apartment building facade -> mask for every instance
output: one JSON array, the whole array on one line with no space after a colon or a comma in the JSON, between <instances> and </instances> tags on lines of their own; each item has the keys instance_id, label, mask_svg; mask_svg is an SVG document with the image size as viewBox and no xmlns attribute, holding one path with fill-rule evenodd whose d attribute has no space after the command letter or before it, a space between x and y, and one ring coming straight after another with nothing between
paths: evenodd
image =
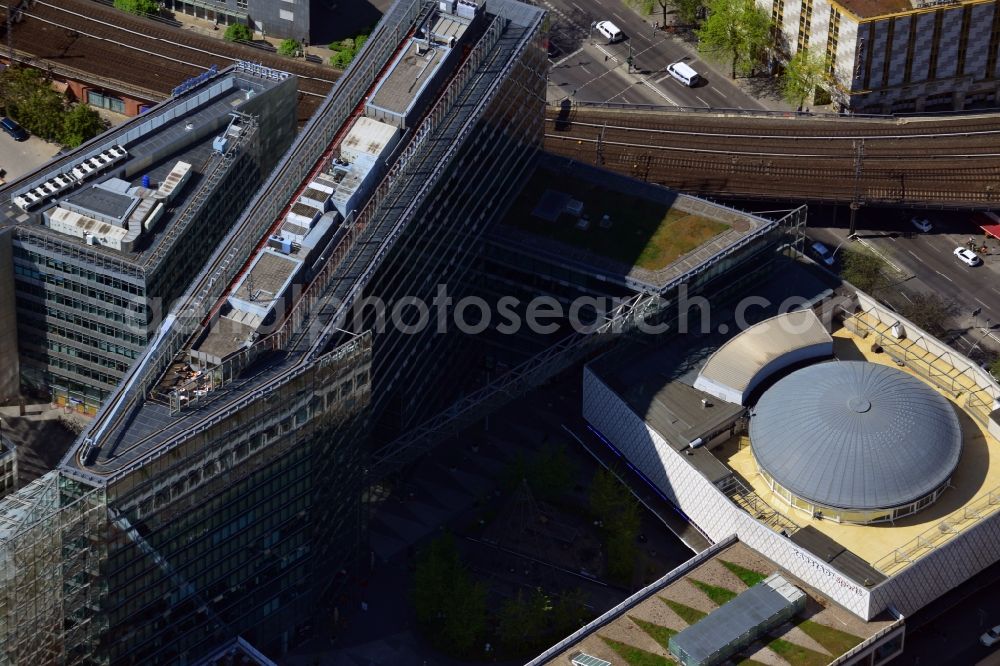
<instances>
[{"instance_id":1,"label":"apartment building facade","mask_svg":"<svg viewBox=\"0 0 1000 666\"><path fill-rule=\"evenodd\" d=\"M808 49L824 58L833 81L831 96L837 108L857 113L897 113L994 107L1000 82L998 64L1000 48L1000 10L992 0L761 0L757 4L770 13L778 31L778 55L785 60L800 50Z\"/></svg>"}]
</instances>

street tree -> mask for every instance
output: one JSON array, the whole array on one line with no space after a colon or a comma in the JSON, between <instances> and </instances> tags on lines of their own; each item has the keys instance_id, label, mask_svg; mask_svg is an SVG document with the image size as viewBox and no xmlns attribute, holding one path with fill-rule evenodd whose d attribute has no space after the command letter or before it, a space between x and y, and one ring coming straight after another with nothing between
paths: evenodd
<instances>
[{"instance_id":1,"label":"street tree","mask_svg":"<svg viewBox=\"0 0 1000 666\"><path fill-rule=\"evenodd\" d=\"M800 109L814 95L817 88L826 78L825 57L814 51L806 49L801 49L794 54L785 67L781 83L783 96L788 103L795 105Z\"/></svg>"},{"instance_id":2,"label":"street tree","mask_svg":"<svg viewBox=\"0 0 1000 666\"><path fill-rule=\"evenodd\" d=\"M474 580L462 569L448 589L448 604L440 631L439 642L448 651L460 656L468 655L479 642L485 631L487 622L487 590L483 584Z\"/></svg>"},{"instance_id":3,"label":"street tree","mask_svg":"<svg viewBox=\"0 0 1000 666\"><path fill-rule=\"evenodd\" d=\"M693 25L697 21L699 12L703 5L703 0L672 0L679 16L684 25Z\"/></svg>"},{"instance_id":4,"label":"street tree","mask_svg":"<svg viewBox=\"0 0 1000 666\"><path fill-rule=\"evenodd\" d=\"M762 64L772 43L772 23L770 17L756 4L755 0L708 0L708 17L698 30L699 48L710 56L723 61L729 58L731 65L731 76L752 74L756 66Z\"/></svg>"},{"instance_id":5,"label":"street tree","mask_svg":"<svg viewBox=\"0 0 1000 666\"><path fill-rule=\"evenodd\" d=\"M552 633L557 636L564 636L568 635L585 624L587 620L588 613L586 605L587 597L582 588L577 588L564 592L552 605Z\"/></svg>"},{"instance_id":6,"label":"street tree","mask_svg":"<svg viewBox=\"0 0 1000 666\"><path fill-rule=\"evenodd\" d=\"M104 131L105 127L105 122L97 112L84 104L76 104L64 115L62 133L60 137L60 142L67 147L74 148Z\"/></svg>"},{"instance_id":7,"label":"street tree","mask_svg":"<svg viewBox=\"0 0 1000 666\"><path fill-rule=\"evenodd\" d=\"M0 74L0 94L6 114L18 122L29 132L46 140L60 140L63 131L66 108L65 99L51 88L47 79L37 70L20 67L9 67Z\"/></svg>"},{"instance_id":8,"label":"street tree","mask_svg":"<svg viewBox=\"0 0 1000 666\"><path fill-rule=\"evenodd\" d=\"M225 40L234 42L239 41L248 42L253 40L253 31L246 25L238 23L233 23L227 27L223 35Z\"/></svg>"},{"instance_id":9,"label":"street tree","mask_svg":"<svg viewBox=\"0 0 1000 666\"><path fill-rule=\"evenodd\" d=\"M139 15L155 15L159 13L159 4L158 0L114 0L114 7L120 10Z\"/></svg>"},{"instance_id":10,"label":"street tree","mask_svg":"<svg viewBox=\"0 0 1000 666\"><path fill-rule=\"evenodd\" d=\"M301 51L301 45L297 40L289 38L290 39L284 39L279 45L277 50L280 55L292 57L296 56Z\"/></svg>"},{"instance_id":11,"label":"street tree","mask_svg":"<svg viewBox=\"0 0 1000 666\"><path fill-rule=\"evenodd\" d=\"M883 261L872 253L867 251L851 249L844 252L842 261L843 267L841 274L843 278L862 291L873 294L885 287L888 281L888 277L885 272L885 266Z\"/></svg>"},{"instance_id":12,"label":"street tree","mask_svg":"<svg viewBox=\"0 0 1000 666\"><path fill-rule=\"evenodd\" d=\"M900 303L898 309L903 316L931 335L937 337L943 337L947 332L953 309L950 303L936 293L911 293L905 303Z\"/></svg>"}]
</instances>

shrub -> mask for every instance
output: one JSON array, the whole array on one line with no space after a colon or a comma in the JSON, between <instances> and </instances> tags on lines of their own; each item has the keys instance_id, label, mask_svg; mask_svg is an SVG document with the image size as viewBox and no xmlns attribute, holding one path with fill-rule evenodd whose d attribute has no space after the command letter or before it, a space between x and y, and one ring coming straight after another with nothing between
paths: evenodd
<instances>
[{"instance_id":1,"label":"shrub","mask_svg":"<svg viewBox=\"0 0 1000 666\"><path fill-rule=\"evenodd\" d=\"M148 14L155 15L159 13L159 2L156 0L114 0L114 7L120 10L139 15L146 15Z\"/></svg>"},{"instance_id":2,"label":"shrub","mask_svg":"<svg viewBox=\"0 0 1000 666\"><path fill-rule=\"evenodd\" d=\"M246 25L236 23L228 26L224 33L224 38L228 41L252 41L253 37L253 31Z\"/></svg>"},{"instance_id":3,"label":"shrub","mask_svg":"<svg viewBox=\"0 0 1000 666\"><path fill-rule=\"evenodd\" d=\"M301 51L301 45L296 39L285 39L280 44L278 48L278 53L281 55L294 57Z\"/></svg>"}]
</instances>

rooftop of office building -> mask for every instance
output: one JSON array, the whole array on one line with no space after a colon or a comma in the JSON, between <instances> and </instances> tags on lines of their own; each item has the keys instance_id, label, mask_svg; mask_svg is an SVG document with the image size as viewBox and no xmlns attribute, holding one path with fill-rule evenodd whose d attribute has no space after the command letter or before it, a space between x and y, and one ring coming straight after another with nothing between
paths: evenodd
<instances>
[{"instance_id":1,"label":"rooftop of office building","mask_svg":"<svg viewBox=\"0 0 1000 666\"><path fill-rule=\"evenodd\" d=\"M962 365L957 354L931 352L912 338L896 339L892 325L865 311L844 315L825 342L806 330L797 346L789 342L794 336L756 336L755 350L739 339L774 323L775 309L763 308L745 330L683 337L654 349L634 349L597 360L589 367L691 466L758 521L823 559L860 585L871 586L891 576L996 512L995 496L1000 486L1000 445L987 428L994 401ZM834 310L844 297L817 282L824 278L810 268L798 266L771 279L764 297L775 305L794 292L812 298L820 309ZM836 397L816 403L814 395L844 381L864 388L855 371L897 388L886 392L870 391L871 408L862 414L847 406L851 398L842 385ZM745 350L765 377L751 381L745 367L726 374L715 368L711 383L704 379L721 350L735 346ZM888 508L846 509L836 516L816 499L822 499ZM750 434L729 435L719 428L740 418L750 418ZM764 414L766 435L776 438L759 449L753 420ZM829 416L848 430L839 439L820 423ZM854 416L875 413L876 421L859 429L852 426ZM812 413L811 435L794 426L794 420ZM910 409L927 433L908 431ZM863 469L866 456L881 456L878 469ZM831 448L825 451L806 450L806 441ZM727 394L720 377L735 385ZM893 428L909 434L900 441ZM835 414L843 402L845 413ZM935 431L940 437L923 437Z\"/></svg>"},{"instance_id":2,"label":"rooftop of office building","mask_svg":"<svg viewBox=\"0 0 1000 666\"><path fill-rule=\"evenodd\" d=\"M939 8L956 7L967 4L981 4L990 0L840 0L839 5L855 16L862 19L871 19L896 15L915 11Z\"/></svg>"},{"instance_id":3,"label":"rooftop of office building","mask_svg":"<svg viewBox=\"0 0 1000 666\"><path fill-rule=\"evenodd\" d=\"M787 622L768 632L733 657L733 663L787 663L791 665L831 662L881 631L891 628L895 621L886 615L867 623L830 601L821 593L797 579L748 545L733 539L693 559L638 593L635 598L588 625L579 639L557 646L541 663L553 666L600 666L606 664L659 662L666 658L674 662L678 657L669 652L669 640L717 613L724 606L752 588L757 589L771 574L778 573L790 583L789 590L806 594L805 608Z\"/></svg>"},{"instance_id":4,"label":"rooftop of office building","mask_svg":"<svg viewBox=\"0 0 1000 666\"><path fill-rule=\"evenodd\" d=\"M214 415L242 413L244 407L321 363L323 368L350 366L350 359L370 357L370 335L345 335L336 325L337 308L309 309L317 303L349 303L360 279L368 279L382 256L378 250L397 234L429 192L426 172L402 170L392 184L408 205L392 207L384 214L370 215L364 209L395 157L416 155L427 164L445 165L491 102L502 77L441 78L441 86L463 86L463 104L434 86L426 88L423 103L441 105L417 132L383 128L367 109L364 117L351 112L371 94L409 38L399 42L423 18L445 12L439 3L396 3L383 19L395 27L376 31L343 79L353 83L333 89L322 113L299 136L275 173L293 164L304 176L291 184L272 175L257 203L245 214L254 220L244 228L265 229L264 235L237 239L244 251L235 261L235 275L221 282L199 281L202 291L192 297L219 319L233 313L237 331L229 337L210 341L211 331L204 329L194 335L164 326L60 465L62 469L96 483L113 482L150 463L200 433ZM470 44L470 53L491 52L491 61L510 62L536 46L532 39L542 24L543 10L508 0L498 0L482 13L491 37ZM274 328L256 332L256 307L272 302L254 283L253 268L260 268L264 286L287 285L287 262L259 264L261 254L275 251L294 260L301 249L309 254L294 281L301 281L303 293ZM209 372L176 378L187 387L209 377L208 386L199 385L188 394L178 385L164 385L180 364L190 370L192 359L204 363ZM334 230L309 247L308 239L325 220ZM461 66L476 72L482 61L470 56ZM340 216L362 214L363 225L334 216L331 205ZM233 350L243 348L221 367L211 365ZM366 391L370 384L364 367L359 385ZM249 357L253 373L235 364ZM194 359L200 348L215 358ZM339 266L350 266L346 274L337 273ZM375 52L382 60L364 60ZM218 269L207 265L202 274Z\"/></svg>"},{"instance_id":5,"label":"rooftop of office building","mask_svg":"<svg viewBox=\"0 0 1000 666\"><path fill-rule=\"evenodd\" d=\"M494 238L507 239L528 251L544 255L548 260L577 267L587 273L598 272L607 279L644 291L658 291L755 234L772 227L775 222L585 165L548 157L539 163L512 204Z\"/></svg>"},{"instance_id":6,"label":"rooftop of office building","mask_svg":"<svg viewBox=\"0 0 1000 666\"><path fill-rule=\"evenodd\" d=\"M202 203L204 188L212 186L210 174L226 167L223 152L239 142L243 133L251 131L252 118L239 112L256 96L280 84L289 75L254 66L239 64L215 74L208 72L178 95L63 156L58 157L6 187L0 206L0 226L15 226L22 231L78 246L82 249L150 271L183 233L192 212Z\"/></svg>"}]
</instances>

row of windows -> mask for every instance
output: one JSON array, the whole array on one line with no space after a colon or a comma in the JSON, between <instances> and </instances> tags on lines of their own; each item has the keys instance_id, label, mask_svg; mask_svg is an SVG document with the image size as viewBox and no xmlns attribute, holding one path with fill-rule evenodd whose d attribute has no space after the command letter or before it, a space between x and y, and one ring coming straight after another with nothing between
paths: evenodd
<instances>
[{"instance_id":1,"label":"row of windows","mask_svg":"<svg viewBox=\"0 0 1000 666\"><path fill-rule=\"evenodd\" d=\"M45 267L66 275L71 275L83 278L97 284L110 287L116 291L142 296L144 292L142 287L121 279L68 262L39 254L30 250L17 253L26 254L33 267L38 268Z\"/></svg>"},{"instance_id":2,"label":"row of windows","mask_svg":"<svg viewBox=\"0 0 1000 666\"><path fill-rule=\"evenodd\" d=\"M62 354L104 367L109 368L119 373L126 373L130 364L124 362L109 358L104 355L81 349L52 339L46 339L46 346L50 351ZM49 360L54 366L56 358L50 357ZM136 352L129 352L134 358Z\"/></svg>"},{"instance_id":3,"label":"row of windows","mask_svg":"<svg viewBox=\"0 0 1000 666\"><path fill-rule=\"evenodd\" d=\"M146 304L122 297L122 296L80 283L57 274L44 274L19 266L15 266L15 274L41 281L46 284L77 293L89 298L106 302L122 308L128 309L134 312L143 312Z\"/></svg>"},{"instance_id":4,"label":"row of windows","mask_svg":"<svg viewBox=\"0 0 1000 666\"><path fill-rule=\"evenodd\" d=\"M48 330L49 334L62 337L67 341L88 346L88 347L115 354L131 360L137 359L138 351L118 345L113 342L91 337L73 330L53 325L49 325ZM60 341L48 337L49 348L55 351L63 351L60 349L53 349L52 344L60 344ZM73 356L78 356L74 353L65 352ZM67 350L76 348L66 346ZM60 346L65 346L63 342ZM82 357L84 352L79 355Z\"/></svg>"},{"instance_id":5,"label":"row of windows","mask_svg":"<svg viewBox=\"0 0 1000 666\"><path fill-rule=\"evenodd\" d=\"M108 338L119 340L125 343L140 347L144 346L147 342L146 336L137 334L121 328L81 316L74 312L40 304L29 300L25 300L20 304L22 309L27 311L34 315L42 315L63 321L76 326L90 330ZM39 316L37 327L46 330L61 330L61 328L45 321Z\"/></svg>"},{"instance_id":6,"label":"row of windows","mask_svg":"<svg viewBox=\"0 0 1000 666\"><path fill-rule=\"evenodd\" d=\"M145 316L136 316L110 310L98 305L75 298L71 296L46 289L38 285L22 282L17 286L20 292L81 312L98 316L106 319L124 324L137 330L145 330Z\"/></svg>"},{"instance_id":7,"label":"row of windows","mask_svg":"<svg viewBox=\"0 0 1000 666\"><path fill-rule=\"evenodd\" d=\"M28 358L47 365L50 371L47 373L49 379L48 383L53 386L65 386L76 387L80 385L80 380L62 376L57 373L51 371L52 367L106 385L114 386L120 378L74 363L68 360L51 356L32 350L25 349L22 353ZM101 390L102 400L106 392Z\"/></svg>"}]
</instances>

